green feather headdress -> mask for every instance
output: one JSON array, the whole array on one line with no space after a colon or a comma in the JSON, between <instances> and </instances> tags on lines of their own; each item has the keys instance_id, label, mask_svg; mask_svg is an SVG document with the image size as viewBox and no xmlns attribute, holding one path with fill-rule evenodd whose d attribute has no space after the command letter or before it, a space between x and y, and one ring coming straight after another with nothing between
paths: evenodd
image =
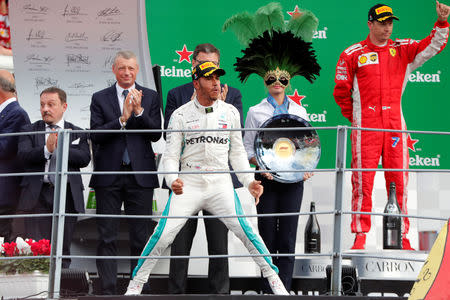
<instances>
[{"instance_id":1,"label":"green feather headdress","mask_svg":"<svg viewBox=\"0 0 450 300\"><path fill-rule=\"evenodd\" d=\"M239 13L227 19L222 28L223 31L230 29L234 32L240 42L248 48L242 50L244 56L238 59L234 66L239 75L241 82L245 82L251 74L255 73L264 78L265 75L268 71L277 69L284 70L290 74L291 78L297 75L301 75L311 82L318 76L321 69L317 62L314 50L311 45L313 35L318 25L318 20L312 12L304 10L298 15L285 22L282 11L281 4L272 2L258 9L254 15L247 12Z\"/></svg>"}]
</instances>

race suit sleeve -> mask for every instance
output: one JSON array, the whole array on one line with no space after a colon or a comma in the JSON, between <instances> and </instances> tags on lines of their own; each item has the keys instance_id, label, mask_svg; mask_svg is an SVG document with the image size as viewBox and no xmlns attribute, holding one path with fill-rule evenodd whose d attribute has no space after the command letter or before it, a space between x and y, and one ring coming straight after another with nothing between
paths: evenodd
<instances>
[{"instance_id":1,"label":"race suit sleeve","mask_svg":"<svg viewBox=\"0 0 450 300\"><path fill-rule=\"evenodd\" d=\"M175 172L171 174L166 174L165 177L168 187L171 188L172 184L178 177L179 165L181 152L183 144L183 132L166 132L166 143L165 150L162 157L162 162L164 171L169 172ZM182 124L182 115L174 113L169 121L168 130L181 130L183 125Z\"/></svg>"},{"instance_id":2,"label":"race suit sleeve","mask_svg":"<svg viewBox=\"0 0 450 300\"><path fill-rule=\"evenodd\" d=\"M449 34L449 23L446 21L437 21L434 26L429 36L422 40L418 41L410 39L404 40L395 40L398 42L403 43L407 42L407 53L409 65L408 64L409 71L415 70L432 57L441 52L445 47L447 43Z\"/></svg>"},{"instance_id":3,"label":"race suit sleeve","mask_svg":"<svg viewBox=\"0 0 450 300\"><path fill-rule=\"evenodd\" d=\"M252 170L247 159L247 154L242 141L242 135L240 131L230 131L230 141L229 160L232 166L235 171L252 171ZM241 183L247 188L254 179L254 173L235 173ZM238 111L234 106L231 110L232 118L232 128L241 128L240 123L240 115Z\"/></svg>"},{"instance_id":4,"label":"race suit sleeve","mask_svg":"<svg viewBox=\"0 0 450 300\"><path fill-rule=\"evenodd\" d=\"M353 64L351 60L351 56L347 55L345 50L341 55L338 62L336 67L335 82L335 86L334 90L333 95L337 104L340 106L342 115L346 118L351 122L353 121L353 101L352 97L354 76L356 69Z\"/></svg>"},{"instance_id":5,"label":"race suit sleeve","mask_svg":"<svg viewBox=\"0 0 450 300\"><path fill-rule=\"evenodd\" d=\"M255 156L254 146L254 142L257 131L245 131L243 141L244 146L247 154L247 158L250 159ZM250 108L247 114L246 120L245 123L245 128L255 128L259 127L256 123L256 122L254 118L254 111Z\"/></svg>"}]
</instances>

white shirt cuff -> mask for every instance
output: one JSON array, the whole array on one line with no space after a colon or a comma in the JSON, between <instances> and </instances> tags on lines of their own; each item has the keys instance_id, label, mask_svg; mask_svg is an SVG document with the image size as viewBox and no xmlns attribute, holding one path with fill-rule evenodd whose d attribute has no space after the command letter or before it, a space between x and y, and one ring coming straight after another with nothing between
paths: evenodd
<instances>
[{"instance_id":1,"label":"white shirt cuff","mask_svg":"<svg viewBox=\"0 0 450 300\"><path fill-rule=\"evenodd\" d=\"M46 145L44 145L44 155L47 160L49 160L52 154L51 151L50 153Z\"/></svg>"},{"instance_id":2,"label":"white shirt cuff","mask_svg":"<svg viewBox=\"0 0 450 300\"><path fill-rule=\"evenodd\" d=\"M126 122L124 123L121 122L121 118L119 116L118 122L119 120L119 124L121 128L125 128L126 124Z\"/></svg>"},{"instance_id":3,"label":"white shirt cuff","mask_svg":"<svg viewBox=\"0 0 450 300\"><path fill-rule=\"evenodd\" d=\"M142 116L142 115L144 111L144 107L141 112L137 115L135 113L135 117L139 117Z\"/></svg>"}]
</instances>

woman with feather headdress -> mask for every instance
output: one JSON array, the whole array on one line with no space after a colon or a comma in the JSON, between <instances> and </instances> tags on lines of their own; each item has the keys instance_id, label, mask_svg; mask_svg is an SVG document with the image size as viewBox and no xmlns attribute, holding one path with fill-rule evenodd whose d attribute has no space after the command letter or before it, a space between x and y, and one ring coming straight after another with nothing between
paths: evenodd
<instances>
[{"instance_id":1,"label":"woman with feather headdress","mask_svg":"<svg viewBox=\"0 0 450 300\"><path fill-rule=\"evenodd\" d=\"M256 74L263 78L264 83L268 91L268 96L258 104L250 108L245 123L245 128L258 128L271 117L282 114L292 114L302 118L308 120L305 108L290 100L284 92L293 76L301 75L311 82L319 75L320 67L317 62L314 51L311 46L311 40L318 23L317 18L310 11L305 11L285 23L280 3L271 3L258 9L254 15L246 12L237 14L229 18L223 26L223 30L231 29L236 35L239 41L248 48L241 50L244 54L234 65L241 82L245 82L251 74ZM303 181L292 183L283 183L275 181L270 173L256 174L255 178L262 181L264 192L257 207L258 214L299 212L303 194ZM282 217L263 217L258 219L259 232L270 252L282 254L295 253L295 249L298 220L298 216L286 216ZM279 276L288 291L290 289L295 258L294 256L272 257L279 270ZM254 141L257 133L253 131L246 131L244 137L244 143L250 163L258 167L258 163L255 157ZM262 280L262 293L271 293L271 289L265 280ZM305 173L303 180L308 179L313 174Z\"/></svg>"}]
</instances>

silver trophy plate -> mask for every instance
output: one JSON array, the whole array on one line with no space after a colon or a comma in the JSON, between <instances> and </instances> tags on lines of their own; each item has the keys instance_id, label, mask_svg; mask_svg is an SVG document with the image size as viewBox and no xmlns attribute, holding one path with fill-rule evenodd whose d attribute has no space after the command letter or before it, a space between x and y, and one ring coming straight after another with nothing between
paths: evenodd
<instances>
[{"instance_id":1,"label":"silver trophy plate","mask_svg":"<svg viewBox=\"0 0 450 300\"><path fill-rule=\"evenodd\" d=\"M312 127L309 123L300 117L290 114L283 114L272 117L262 124L261 128L278 128L281 130L273 131L258 131L254 141L256 156L260 169L264 169L269 170L275 180L284 183L295 183L303 180L304 173L302 170L315 168L319 161L321 153L320 139L315 129L284 130L282 129L292 127L305 128ZM291 172L278 172L280 171L293 171Z\"/></svg>"}]
</instances>

